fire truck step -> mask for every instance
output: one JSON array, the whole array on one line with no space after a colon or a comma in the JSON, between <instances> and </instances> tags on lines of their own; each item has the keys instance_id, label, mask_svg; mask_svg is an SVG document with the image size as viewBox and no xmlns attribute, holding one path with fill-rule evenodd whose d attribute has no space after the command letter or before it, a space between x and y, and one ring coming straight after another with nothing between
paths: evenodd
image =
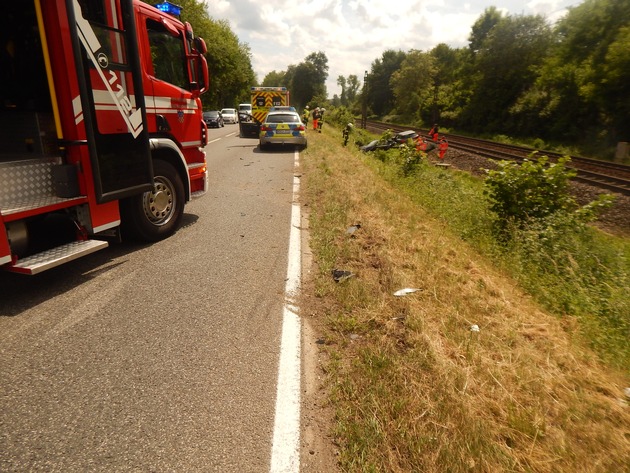
<instances>
[{"instance_id":1,"label":"fire truck step","mask_svg":"<svg viewBox=\"0 0 630 473\"><path fill-rule=\"evenodd\" d=\"M93 240L88 240L84 241L77 241L65 244L55 248L30 256L18 260L16 264L9 267L9 271L25 274L33 275L60 265L78 258L85 255L95 252L108 246L107 241Z\"/></svg>"}]
</instances>

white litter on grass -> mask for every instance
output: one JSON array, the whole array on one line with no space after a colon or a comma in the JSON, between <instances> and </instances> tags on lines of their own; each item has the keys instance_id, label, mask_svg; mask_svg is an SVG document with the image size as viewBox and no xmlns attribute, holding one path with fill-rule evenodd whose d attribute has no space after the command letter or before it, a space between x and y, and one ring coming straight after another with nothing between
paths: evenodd
<instances>
[{"instance_id":1,"label":"white litter on grass","mask_svg":"<svg viewBox=\"0 0 630 473\"><path fill-rule=\"evenodd\" d=\"M478 325L474 324L475 325L471 325L470 330L472 332L480 332L480 329Z\"/></svg>"},{"instance_id":2,"label":"white litter on grass","mask_svg":"<svg viewBox=\"0 0 630 473\"><path fill-rule=\"evenodd\" d=\"M417 288L403 288L405 289L401 289L393 293L394 296L398 296L398 297L421 291L421 289Z\"/></svg>"},{"instance_id":3,"label":"white litter on grass","mask_svg":"<svg viewBox=\"0 0 630 473\"><path fill-rule=\"evenodd\" d=\"M361 225L359 224L354 224L347 228L346 233L346 234L351 235L353 235L356 231L357 230L361 228Z\"/></svg>"}]
</instances>

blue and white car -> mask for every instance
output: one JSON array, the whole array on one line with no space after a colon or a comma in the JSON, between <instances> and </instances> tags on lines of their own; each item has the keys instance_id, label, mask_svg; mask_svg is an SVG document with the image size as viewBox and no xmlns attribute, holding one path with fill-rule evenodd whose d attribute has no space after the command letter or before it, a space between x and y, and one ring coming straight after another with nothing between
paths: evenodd
<instances>
[{"instance_id":1,"label":"blue and white car","mask_svg":"<svg viewBox=\"0 0 630 473\"><path fill-rule=\"evenodd\" d=\"M261 150L265 149L271 145L290 145L297 146L304 150L307 146L306 128L298 114L291 111L274 111L268 113L264 121L260 126L259 141L259 146Z\"/></svg>"}]
</instances>

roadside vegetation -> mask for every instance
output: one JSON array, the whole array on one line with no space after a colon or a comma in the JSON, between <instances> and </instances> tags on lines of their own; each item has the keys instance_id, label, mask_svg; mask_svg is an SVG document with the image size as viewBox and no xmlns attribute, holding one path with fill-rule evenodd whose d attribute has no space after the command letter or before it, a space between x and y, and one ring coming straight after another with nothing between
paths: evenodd
<instances>
[{"instance_id":1,"label":"roadside vegetation","mask_svg":"<svg viewBox=\"0 0 630 473\"><path fill-rule=\"evenodd\" d=\"M302 156L304 200L310 213L310 243L314 258L313 297L306 310L320 325L330 405L336 414L331 434L338 446L341 470L352 472L484 472L517 471L596 472L627 471L630 464L630 409L624 389L630 385L630 303L627 296L630 280L630 241L605 234L588 225L607 198L579 208L563 191L568 175L562 163L554 168L534 156L524 168L505 167L483 180L464 173L436 167L407 149L363 154L351 142L359 139L357 130L347 148L342 147L340 130L327 125L322 134L309 135L309 147ZM519 189L556 189L508 205ZM343 270L346 277L336 281L332 270ZM414 290L398 297L393 293L405 288Z\"/></svg>"}]
</instances>

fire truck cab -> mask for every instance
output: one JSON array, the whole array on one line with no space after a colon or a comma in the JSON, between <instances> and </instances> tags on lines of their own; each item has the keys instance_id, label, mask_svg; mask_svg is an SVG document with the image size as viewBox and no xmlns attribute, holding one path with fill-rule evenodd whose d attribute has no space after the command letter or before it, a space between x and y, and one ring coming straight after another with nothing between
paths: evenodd
<instances>
[{"instance_id":1,"label":"fire truck cab","mask_svg":"<svg viewBox=\"0 0 630 473\"><path fill-rule=\"evenodd\" d=\"M206 192L207 172L204 147L207 143L207 129L203 120L200 96L209 86L205 41L195 37L190 24L181 22L167 4L159 9L137 0L29 0L5 2L0 20L0 269L33 275L107 246L109 240L129 237L154 242L172 235L180 225L185 202Z\"/></svg>"}]
</instances>

